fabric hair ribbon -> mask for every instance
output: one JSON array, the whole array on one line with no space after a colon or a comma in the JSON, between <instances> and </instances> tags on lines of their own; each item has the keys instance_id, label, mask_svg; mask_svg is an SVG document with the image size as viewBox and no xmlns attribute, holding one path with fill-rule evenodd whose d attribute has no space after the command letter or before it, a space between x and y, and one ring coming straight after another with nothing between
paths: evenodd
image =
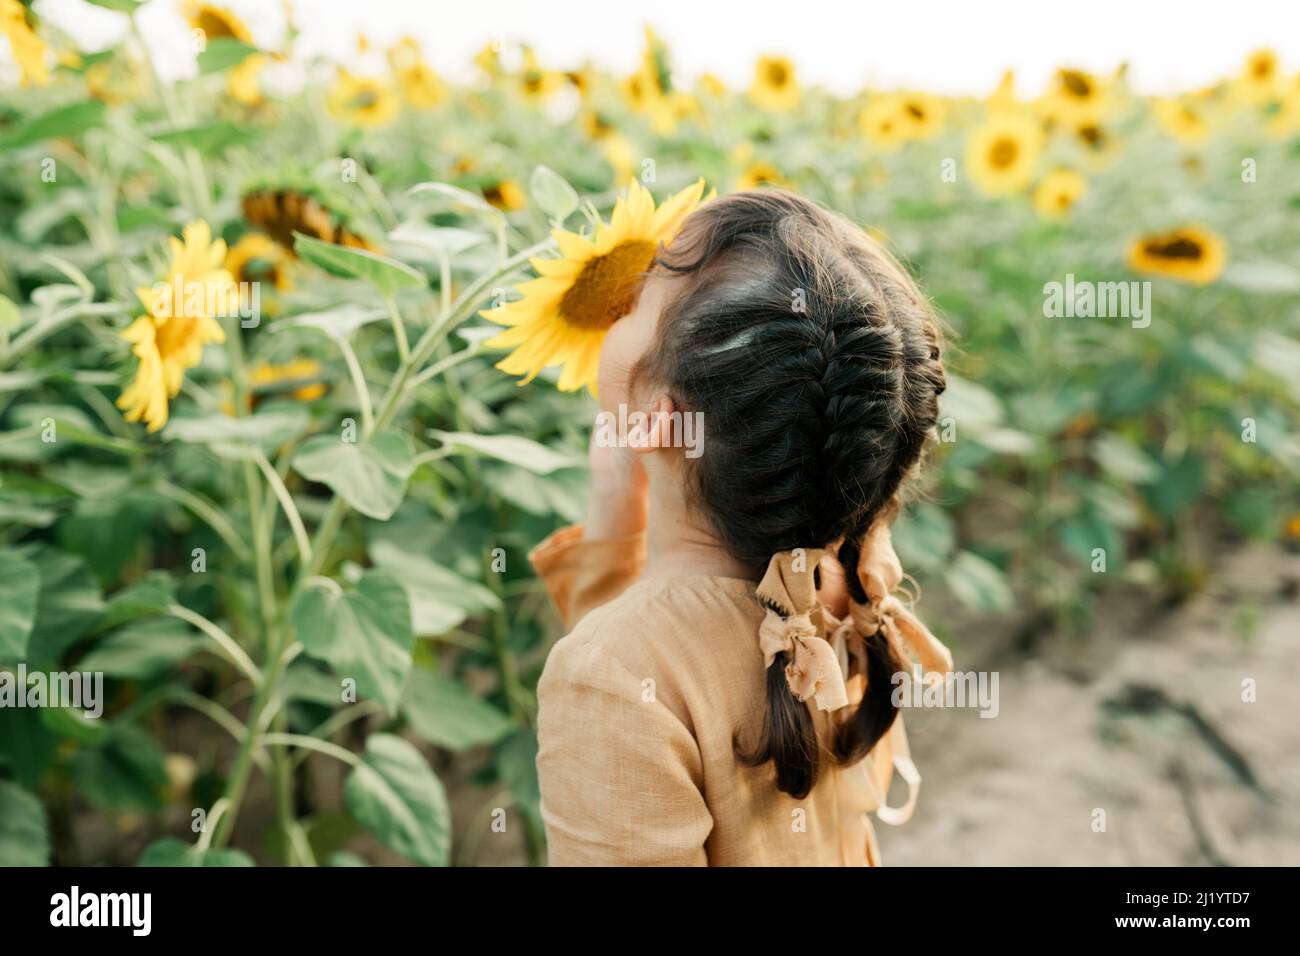
<instances>
[{"instance_id":1,"label":"fabric hair ribbon","mask_svg":"<svg viewBox=\"0 0 1300 956\"><path fill-rule=\"evenodd\" d=\"M792 694L801 701L814 700L819 710L835 711L848 703L844 677L837 654L824 635L823 610L817 598L814 573L826 551L822 549L796 549L777 553L772 558L756 592L767 613L759 629L760 647L764 653L765 665L770 667L777 654L784 652L787 660L785 675Z\"/></svg>"},{"instance_id":2,"label":"fabric hair ribbon","mask_svg":"<svg viewBox=\"0 0 1300 956\"><path fill-rule=\"evenodd\" d=\"M882 631L904 661L915 660L921 667L923 674L952 672L953 664L951 653L893 592L903 580L902 568L893 547L889 523L879 521L864 538L861 544L857 573L868 603L861 604L849 597L849 619L841 625L839 637L850 627L858 635L867 636Z\"/></svg>"}]
</instances>

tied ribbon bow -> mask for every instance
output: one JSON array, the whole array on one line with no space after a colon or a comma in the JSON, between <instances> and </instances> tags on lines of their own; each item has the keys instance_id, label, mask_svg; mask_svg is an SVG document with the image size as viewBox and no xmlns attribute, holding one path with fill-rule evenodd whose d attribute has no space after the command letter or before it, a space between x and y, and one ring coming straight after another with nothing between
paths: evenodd
<instances>
[{"instance_id":1,"label":"tied ribbon bow","mask_svg":"<svg viewBox=\"0 0 1300 956\"><path fill-rule=\"evenodd\" d=\"M832 711L847 705L848 699L843 674L836 651L823 635L824 611L817 600L814 573L825 551L820 549L797 549L774 554L756 593L767 612L759 630L760 647L764 654L765 666L770 667L779 652L786 655L785 675L792 694L801 701L814 700L818 709Z\"/></svg>"},{"instance_id":2,"label":"tied ribbon bow","mask_svg":"<svg viewBox=\"0 0 1300 956\"><path fill-rule=\"evenodd\" d=\"M853 644L849 630L863 636L882 631L903 660L916 660L924 674L944 674L953 670L952 654L915 615L893 593L903 579L901 564L894 550L889 525L883 521L875 525L862 542L857 572L868 602L861 604L850 598L849 619L841 625L836 637L846 637Z\"/></svg>"}]
</instances>

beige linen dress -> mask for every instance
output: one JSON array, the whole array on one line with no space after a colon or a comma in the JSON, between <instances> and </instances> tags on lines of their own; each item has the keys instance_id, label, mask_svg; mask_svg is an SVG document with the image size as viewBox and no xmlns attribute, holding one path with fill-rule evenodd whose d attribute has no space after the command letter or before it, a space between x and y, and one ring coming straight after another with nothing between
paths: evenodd
<instances>
[{"instance_id":1,"label":"beige linen dress","mask_svg":"<svg viewBox=\"0 0 1300 956\"><path fill-rule=\"evenodd\" d=\"M824 756L821 777L806 799L797 800L777 789L772 764L749 768L738 761L733 744L736 735L749 748L757 740L766 703L766 673L758 633L765 614L755 595L755 581L702 575L639 578L645 560L643 535L598 541L583 541L581 525L553 533L529 555L570 632L552 648L538 687L541 810L547 833L551 865L879 865L879 854L868 813L895 824L909 817L920 780L909 758L901 715L869 756L852 767L838 767ZM909 796L902 808L883 805L894 767L908 784ZM831 713L812 710L823 742L831 734ZM862 685L851 680L847 686L850 708L861 699Z\"/></svg>"}]
</instances>

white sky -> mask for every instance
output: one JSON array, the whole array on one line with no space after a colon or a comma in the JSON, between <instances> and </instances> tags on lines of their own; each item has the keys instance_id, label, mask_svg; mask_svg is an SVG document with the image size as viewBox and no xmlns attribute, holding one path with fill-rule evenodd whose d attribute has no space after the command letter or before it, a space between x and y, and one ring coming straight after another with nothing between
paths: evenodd
<instances>
[{"instance_id":1,"label":"white sky","mask_svg":"<svg viewBox=\"0 0 1300 956\"><path fill-rule=\"evenodd\" d=\"M1023 0L731 0L656 0L652 3L602 0L292 0L294 17L301 31L300 53L318 52L356 67L356 35L363 31L379 46L407 33L419 39L433 67L454 78L469 75L472 55L492 38L532 43L545 64L562 68L590 58L598 65L628 73L642 50L642 25L648 21L669 43L676 71L689 79L708 69L733 85L748 85L755 56L764 52L785 53L795 61L801 81L850 92L868 83L883 87L917 87L940 93L986 92L995 86L1004 68L1015 68L1022 92L1038 92L1054 67L1064 63L1105 73L1128 60L1130 81L1142 93L1196 87L1237 70L1246 53L1257 46L1273 46L1289 71L1300 70L1300 3L1295 0L1076 0L1070 3ZM185 27L177 11L181 0L152 0L140 14L143 31L165 76L180 76L194 70ZM124 17L76 0L37 0L36 9L92 50L113 42L125 30ZM284 27L283 7L275 0L223 0L249 23L258 42L275 44Z\"/></svg>"}]
</instances>

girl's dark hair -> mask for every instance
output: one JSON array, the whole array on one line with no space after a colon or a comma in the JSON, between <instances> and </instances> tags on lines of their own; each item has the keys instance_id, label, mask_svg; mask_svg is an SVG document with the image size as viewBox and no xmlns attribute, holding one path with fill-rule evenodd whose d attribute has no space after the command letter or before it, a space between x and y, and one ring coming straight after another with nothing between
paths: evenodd
<instances>
[{"instance_id":1,"label":"girl's dark hair","mask_svg":"<svg viewBox=\"0 0 1300 956\"><path fill-rule=\"evenodd\" d=\"M940 330L927 302L897 262L851 222L808 201L777 189L737 193L708 203L692 214L656 265L677 280L661 316L658 344L638 372L668 391L679 410L703 413L708 437L704 454L690 464L694 500L733 555L760 577L774 552L797 548L821 548L842 540L838 554L852 598L867 602L856 574L860 540L875 521L893 519L902 482L917 465L938 415L938 397L945 387ZM799 798L808 794L819 774L820 748L809 708L792 695L784 675L784 653L769 668L763 737L755 748L737 751L750 766L774 761L779 789ZM833 758L850 764L868 753L897 717L888 692L891 674L904 666L880 633L868 637L868 693L833 741Z\"/></svg>"}]
</instances>

